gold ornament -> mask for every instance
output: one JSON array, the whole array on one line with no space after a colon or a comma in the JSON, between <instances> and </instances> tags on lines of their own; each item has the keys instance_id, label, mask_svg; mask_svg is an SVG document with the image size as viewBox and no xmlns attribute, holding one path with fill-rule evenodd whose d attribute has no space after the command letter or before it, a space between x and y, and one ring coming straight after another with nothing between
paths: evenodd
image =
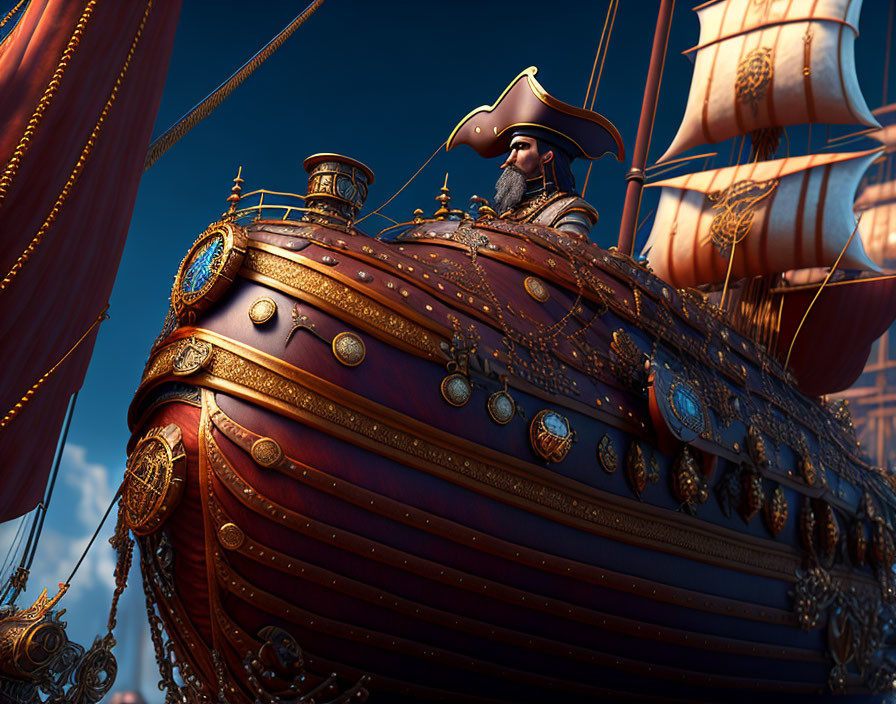
<instances>
[{"instance_id":1,"label":"gold ornament","mask_svg":"<svg viewBox=\"0 0 896 704\"><path fill-rule=\"evenodd\" d=\"M277 306L274 300L269 297L263 297L254 301L249 308L248 315L253 324L258 325L262 325L272 319L277 310Z\"/></svg>"},{"instance_id":2,"label":"gold ornament","mask_svg":"<svg viewBox=\"0 0 896 704\"><path fill-rule=\"evenodd\" d=\"M341 332L335 336L332 342L332 350L334 355L339 362L346 366L352 367L360 365L366 357L366 347L362 339L354 333L350 332Z\"/></svg>"},{"instance_id":3,"label":"gold ornament","mask_svg":"<svg viewBox=\"0 0 896 704\"><path fill-rule=\"evenodd\" d=\"M128 526L136 535L147 535L157 529L178 503L182 494L186 463L186 457L180 428L174 423L167 426L154 428L140 439L128 459L122 491L124 518Z\"/></svg>"},{"instance_id":4,"label":"gold ornament","mask_svg":"<svg viewBox=\"0 0 896 704\"><path fill-rule=\"evenodd\" d=\"M283 457L283 451L279 444L271 438L263 437L254 442L251 449L251 454L254 460L260 465L264 467L271 467L279 463Z\"/></svg>"}]
</instances>

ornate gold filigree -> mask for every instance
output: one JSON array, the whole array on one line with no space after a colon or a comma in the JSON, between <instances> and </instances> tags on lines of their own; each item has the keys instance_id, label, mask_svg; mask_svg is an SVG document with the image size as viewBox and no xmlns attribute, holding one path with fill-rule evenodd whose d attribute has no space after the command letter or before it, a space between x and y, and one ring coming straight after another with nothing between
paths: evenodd
<instances>
[{"instance_id":1,"label":"ornate gold filigree","mask_svg":"<svg viewBox=\"0 0 896 704\"><path fill-rule=\"evenodd\" d=\"M264 467L271 467L279 463L283 456L283 452L281 446L274 439L267 437L263 437L254 442L251 449L251 454L254 460L260 465Z\"/></svg>"},{"instance_id":2,"label":"ornate gold filigree","mask_svg":"<svg viewBox=\"0 0 896 704\"><path fill-rule=\"evenodd\" d=\"M438 336L406 317L342 283L311 268L272 253L252 247L248 250L242 273L250 278L273 284L283 284L287 293L314 303L320 302L336 311L347 320L359 322L362 326L395 339L406 346L430 358L442 358Z\"/></svg>"},{"instance_id":3,"label":"ornate gold filigree","mask_svg":"<svg viewBox=\"0 0 896 704\"><path fill-rule=\"evenodd\" d=\"M600 466L608 473L614 473L618 468L618 455L609 435L604 434L600 440L597 447L597 455Z\"/></svg>"},{"instance_id":4,"label":"ornate gold filigree","mask_svg":"<svg viewBox=\"0 0 896 704\"><path fill-rule=\"evenodd\" d=\"M736 182L727 188L709 193L707 197L713 204L712 208L717 211L710 225L710 239L724 257L728 257L732 247L743 240L751 230L758 204L770 196L778 186L778 179L772 179L759 182L748 179Z\"/></svg>"},{"instance_id":5,"label":"ornate gold filigree","mask_svg":"<svg viewBox=\"0 0 896 704\"><path fill-rule=\"evenodd\" d=\"M173 423L165 427L153 428L140 439L128 459L122 490L123 516L129 528L139 535L145 535L157 529L177 504L182 494L186 459L180 428Z\"/></svg>"},{"instance_id":6,"label":"ornate gold filigree","mask_svg":"<svg viewBox=\"0 0 896 704\"><path fill-rule=\"evenodd\" d=\"M748 104L755 114L758 110L758 104L765 98L768 86L773 76L773 49L768 47L760 47L749 52L738 64L735 81L735 95L738 102L742 104Z\"/></svg>"}]
</instances>

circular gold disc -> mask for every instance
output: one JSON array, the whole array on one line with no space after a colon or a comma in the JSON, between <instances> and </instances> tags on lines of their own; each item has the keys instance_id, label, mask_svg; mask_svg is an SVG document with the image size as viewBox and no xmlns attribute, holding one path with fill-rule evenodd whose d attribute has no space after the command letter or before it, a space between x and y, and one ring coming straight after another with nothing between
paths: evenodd
<instances>
[{"instance_id":1,"label":"circular gold disc","mask_svg":"<svg viewBox=\"0 0 896 704\"><path fill-rule=\"evenodd\" d=\"M525 291L534 299L539 302L545 302L550 298L550 294L545 284L539 279L533 276L525 277L524 283Z\"/></svg>"},{"instance_id":2,"label":"circular gold disc","mask_svg":"<svg viewBox=\"0 0 896 704\"><path fill-rule=\"evenodd\" d=\"M260 466L269 467L276 465L282 459L283 455L282 449L276 441L270 438L265 437L257 440L253 443L251 450L252 457Z\"/></svg>"},{"instance_id":3,"label":"circular gold disc","mask_svg":"<svg viewBox=\"0 0 896 704\"><path fill-rule=\"evenodd\" d=\"M362 363L366 355L366 348L362 339L356 334L349 332L341 332L333 339L332 346L333 353L339 362L347 366L356 366Z\"/></svg>"},{"instance_id":4,"label":"circular gold disc","mask_svg":"<svg viewBox=\"0 0 896 704\"><path fill-rule=\"evenodd\" d=\"M236 550L241 547L245 539L245 535L242 529L231 521L220 526L218 530L218 537L221 544L228 550Z\"/></svg>"},{"instance_id":5,"label":"circular gold disc","mask_svg":"<svg viewBox=\"0 0 896 704\"><path fill-rule=\"evenodd\" d=\"M275 301L268 297L263 297L256 300L250 305L248 313L250 319L256 325L261 325L271 320L277 311L277 307Z\"/></svg>"},{"instance_id":6,"label":"circular gold disc","mask_svg":"<svg viewBox=\"0 0 896 704\"><path fill-rule=\"evenodd\" d=\"M507 392L502 390L494 393L489 397L487 406L490 417L497 423L503 425L507 423L514 417L516 409L514 400Z\"/></svg>"}]
</instances>

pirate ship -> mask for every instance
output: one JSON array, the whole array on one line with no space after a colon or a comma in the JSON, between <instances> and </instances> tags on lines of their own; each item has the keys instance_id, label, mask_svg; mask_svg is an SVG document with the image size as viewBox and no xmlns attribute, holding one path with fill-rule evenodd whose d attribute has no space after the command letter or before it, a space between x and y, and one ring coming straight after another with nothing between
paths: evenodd
<instances>
[{"instance_id":1,"label":"pirate ship","mask_svg":"<svg viewBox=\"0 0 896 704\"><path fill-rule=\"evenodd\" d=\"M757 160L667 181L644 260L630 254L672 2L662 0L618 249L608 250L549 227L500 218L484 203L473 213L454 207L444 186L436 210L371 238L358 218L374 172L351 158L322 153L306 160L310 183L304 198L260 189L246 194L238 175L227 212L195 240L175 278L169 317L152 349L128 419L133 430L118 536L124 566L129 558L127 530L137 538L158 662L170 701L558 701L745 701L770 695L794 701L882 701L894 688L893 651L887 640L891 621L894 482L863 457L847 412L817 397L852 383L873 341L896 313L882 304L853 315L854 345L818 352L832 319L857 300L886 296L889 280L875 274L843 205L876 152L772 160L776 129L802 121L870 122L850 70L859 2L771 3L724 0L701 6L690 123L672 150L752 132ZM531 69L516 79L547 104ZM821 281L798 283L808 267L832 267ZM31 621L46 624L52 604L38 604ZM833 287L833 272L841 263L851 284ZM27 258L13 275L28 276Z\"/></svg>"}]
</instances>

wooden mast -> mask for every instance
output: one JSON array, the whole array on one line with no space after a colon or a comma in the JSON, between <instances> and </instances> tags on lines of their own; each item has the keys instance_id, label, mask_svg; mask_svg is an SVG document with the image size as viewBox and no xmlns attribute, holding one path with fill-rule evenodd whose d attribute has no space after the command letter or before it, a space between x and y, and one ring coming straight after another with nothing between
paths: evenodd
<instances>
[{"instance_id":1,"label":"wooden mast","mask_svg":"<svg viewBox=\"0 0 896 704\"><path fill-rule=\"evenodd\" d=\"M626 254L631 255L633 251L648 154L655 116L658 95L663 69L671 21L675 0L661 0L656 26L647 78L631 167L625 176L627 183L626 194L618 242L618 249Z\"/></svg>"}]
</instances>

